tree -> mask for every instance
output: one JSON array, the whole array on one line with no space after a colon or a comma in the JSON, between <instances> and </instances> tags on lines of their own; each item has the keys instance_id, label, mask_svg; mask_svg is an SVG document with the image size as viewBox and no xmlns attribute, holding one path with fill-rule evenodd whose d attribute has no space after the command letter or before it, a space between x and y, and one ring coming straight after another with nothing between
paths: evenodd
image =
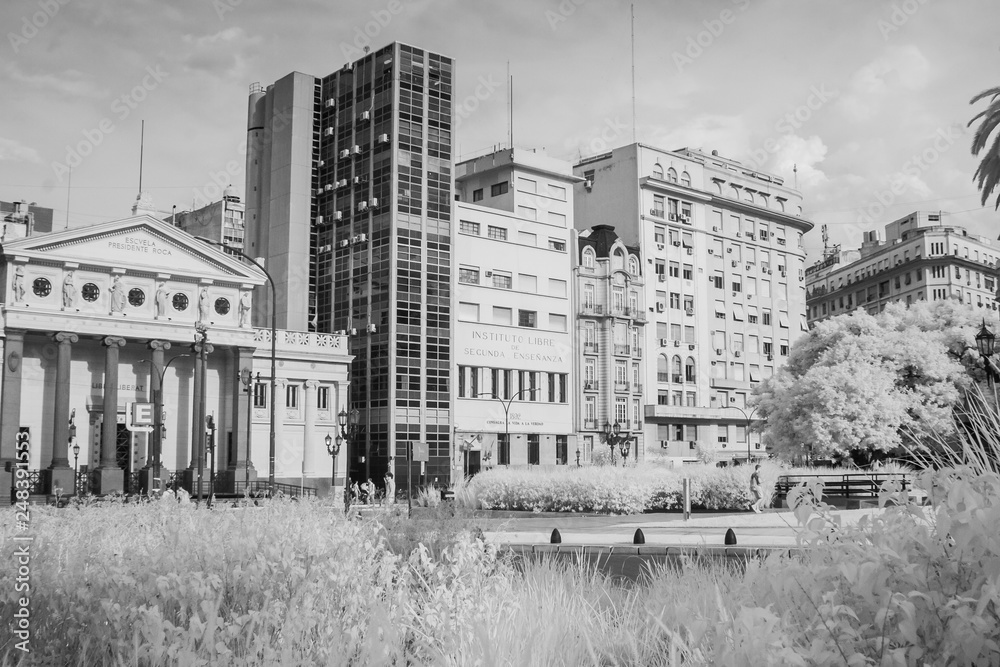
<instances>
[{"instance_id":1,"label":"tree","mask_svg":"<svg viewBox=\"0 0 1000 667\"><path fill-rule=\"evenodd\" d=\"M754 401L765 424L763 439L779 456L790 457L810 449L813 456L866 458L876 452L890 452L908 439L924 440L931 432L945 437L954 431L953 408L962 401L964 389L985 378L982 362L974 348L974 335L982 312L953 300L913 304L891 304L876 317L860 310L823 321L792 346L788 363L754 391Z\"/></svg>"},{"instance_id":2,"label":"tree","mask_svg":"<svg viewBox=\"0 0 1000 667\"><path fill-rule=\"evenodd\" d=\"M982 118L982 121L975 132L971 149L973 155L977 156L986 146L991 136L1000 124L1000 88L991 88L980 93L973 97L969 104L975 104L986 98L990 98L987 108L975 115L968 123L969 128ZM977 185L981 192L981 204L985 205L989 197L1000 181L1000 133L998 133L990 147L983 157L974 175L974 179L978 181ZM1000 195L998 195L995 210L1000 207Z\"/></svg>"}]
</instances>

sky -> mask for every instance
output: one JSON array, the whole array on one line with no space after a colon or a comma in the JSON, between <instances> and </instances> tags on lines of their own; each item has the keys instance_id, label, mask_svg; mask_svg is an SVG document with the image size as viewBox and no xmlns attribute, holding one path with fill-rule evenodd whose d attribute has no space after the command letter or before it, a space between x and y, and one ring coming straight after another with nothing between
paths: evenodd
<instances>
[{"instance_id":1,"label":"sky","mask_svg":"<svg viewBox=\"0 0 1000 667\"><path fill-rule=\"evenodd\" d=\"M817 225L804 239L811 261L822 257L821 225L828 224L830 243L856 249L864 233L916 210L946 211L946 222L996 240L1000 218L991 201L983 208L972 177L979 161L971 154L969 120L986 105L969 106L975 93L1000 85L1000 4L994 0L610 0L550 0L495 2L480 0L290 0L267 3L257 0L5 0L0 7L0 86L4 99L0 120L0 200L24 200L55 209L54 227L87 225L128 216L139 187L140 125L145 122L142 185L160 211L183 210L217 199L226 183L243 193L247 99L250 83L269 84L293 70L323 76L389 42L402 41L456 58L456 159L471 157L508 141L508 70L513 80L513 144L572 161L638 140L665 149L699 147L780 176L804 193L804 217ZM632 11L634 15L635 124L633 120Z\"/></svg>"}]
</instances>

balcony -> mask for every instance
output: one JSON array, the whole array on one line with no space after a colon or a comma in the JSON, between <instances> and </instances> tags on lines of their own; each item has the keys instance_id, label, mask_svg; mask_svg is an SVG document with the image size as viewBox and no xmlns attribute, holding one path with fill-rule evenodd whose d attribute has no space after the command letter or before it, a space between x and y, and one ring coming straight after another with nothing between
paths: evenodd
<instances>
[{"instance_id":1,"label":"balcony","mask_svg":"<svg viewBox=\"0 0 1000 667\"><path fill-rule=\"evenodd\" d=\"M642 348L638 347L634 347L632 351L632 355L636 358L642 358Z\"/></svg>"},{"instance_id":2,"label":"balcony","mask_svg":"<svg viewBox=\"0 0 1000 667\"><path fill-rule=\"evenodd\" d=\"M585 354L597 354L599 351L599 347L598 343L594 342L584 342L583 346Z\"/></svg>"},{"instance_id":3,"label":"balcony","mask_svg":"<svg viewBox=\"0 0 1000 667\"><path fill-rule=\"evenodd\" d=\"M600 304L583 304L580 308L580 314L584 316L602 316L604 312L604 307Z\"/></svg>"},{"instance_id":4,"label":"balcony","mask_svg":"<svg viewBox=\"0 0 1000 667\"><path fill-rule=\"evenodd\" d=\"M598 427L598 423L596 419L584 419L584 429L591 429L596 430Z\"/></svg>"},{"instance_id":5,"label":"balcony","mask_svg":"<svg viewBox=\"0 0 1000 667\"><path fill-rule=\"evenodd\" d=\"M670 383L670 373L658 372L657 375L657 381L661 383Z\"/></svg>"},{"instance_id":6,"label":"balcony","mask_svg":"<svg viewBox=\"0 0 1000 667\"><path fill-rule=\"evenodd\" d=\"M632 383L632 391L635 393L641 394L643 389L643 387L642 383Z\"/></svg>"},{"instance_id":7,"label":"balcony","mask_svg":"<svg viewBox=\"0 0 1000 667\"><path fill-rule=\"evenodd\" d=\"M628 392L630 387L630 383L626 382L616 381L614 384L614 390L617 392Z\"/></svg>"},{"instance_id":8,"label":"balcony","mask_svg":"<svg viewBox=\"0 0 1000 667\"><path fill-rule=\"evenodd\" d=\"M710 408L690 406L658 404L645 404L644 409L645 418L682 419L710 420L717 421L723 412L731 412L739 416L736 410L724 410L716 408Z\"/></svg>"},{"instance_id":9,"label":"balcony","mask_svg":"<svg viewBox=\"0 0 1000 667\"><path fill-rule=\"evenodd\" d=\"M629 356L631 353L631 349L629 345L613 344L613 354L620 356Z\"/></svg>"},{"instance_id":10,"label":"balcony","mask_svg":"<svg viewBox=\"0 0 1000 667\"><path fill-rule=\"evenodd\" d=\"M595 380L589 380L584 382L584 387L582 388L586 391L599 391L599 382Z\"/></svg>"}]
</instances>

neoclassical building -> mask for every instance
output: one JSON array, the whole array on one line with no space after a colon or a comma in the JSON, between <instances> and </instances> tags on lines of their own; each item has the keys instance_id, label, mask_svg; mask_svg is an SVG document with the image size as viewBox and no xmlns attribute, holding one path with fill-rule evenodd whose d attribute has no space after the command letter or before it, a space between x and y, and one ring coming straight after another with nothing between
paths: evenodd
<instances>
[{"instance_id":1,"label":"neoclassical building","mask_svg":"<svg viewBox=\"0 0 1000 667\"><path fill-rule=\"evenodd\" d=\"M33 491L50 494L58 487L68 494L75 488L74 467L80 467L94 492L135 491L174 481L191 490L200 471L206 489L211 469L205 416L214 422L216 491L237 490L248 480L267 479L270 468L270 406L271 330L253 328L250 317L254 288L267 282L261 271L150 215L134 215L126 219L14 240L2 246L2 384L0 388L0 460L11 461L19 432L28 434ZM350 358L343 336L277 330L276 334L275 481L329 492L333 463L325 445L326 436L337 437L337 415L346 400ZM149 428L133 423L132 404L162 404L161 443ZM342 448L337 465L339 484L343 484L347 451ZM4 472L0 484L10 485L10 474ZM155 465L159 443L160 467Z\"/></svg>"}]
</instances>

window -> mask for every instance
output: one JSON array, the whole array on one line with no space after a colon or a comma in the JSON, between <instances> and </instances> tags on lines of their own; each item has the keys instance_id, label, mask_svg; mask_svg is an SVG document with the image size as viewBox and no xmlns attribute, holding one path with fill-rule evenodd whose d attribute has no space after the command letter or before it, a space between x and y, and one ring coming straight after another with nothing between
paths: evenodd
<instances>
[{"instance_id":1,"label":"window","mask_svg":"<svg viewBox=\"0 0 1000 667\"><path fill-rule=\"evenodd\" d=\"M536 311L520 310L519 308L518 313L518 326L536 328L537 326L537 315Z\"/></svg>"},{"instance_id":2,"label":"window","mask_svg":"<svg viewBox=\"0 0 1000 667\"><path fill-rule=\"evenodd\" d=\"M524 231L518 231L518 243L519 243L533 247L537 247L537 235L533 233Z\"/></svg>"},{"instance_id":3,"label":"window","mask_svg":"<svg viewBox=\"0 0 1000 667\"><path fill-rule=\"evenodd\" d=\"M519 205L517 208L517 216L523 218L527 220L537 220L537 209L530 207L523 206Z\"/></svg>"},{"instance_id":4,"label":"window","mask_svg":"<svg viewBox=\"0 0 1000 667\"><path fill-rule=\"evenodd\" d=\"M615 420L621 424L627 424L628 417L627 410L627 400L623 397L616 397L615 410Z\"/></svg>"},{"instance_id":5,"label":"window","mask_svg":"<svg viewBox=\"0 0 1000 667\"><path fill-rule=\"evenodd\" d=\"M567 465L568 461L568 439L566 435L556 435L556 465Z\"/></svg>"},{"instance_id":6,"label":"window","mask_svg":"<svg viewBox=\"0 0 1000 667\"><path fill-rule=\"evenodd\" d=\"M488 237L492 239L498 240L502 240L506 241L508 237L506 228L490 225L488 227Z\"/></svg>"},{"instance_id":7,"label":"window","mask_svg":"<svg viewBox=\"0 0 1000 667\"><path fill-rule=\"evenodd\" d=\"M664 212L665 200L664 196L660 195L654 195L652 214L660 218L664 217Z\"/></svg>"},{"instance_id":8,"label":"window","mask_svg":"<svg viewBox=\"0 0 1000 667\"><path fill-rule=\"evenodd\" d=\"M555 199L562 201L566 201L566 197L567 191L565 187L552 184L548 184L548 192L549 196Z\"/></svg>"},{"instance_id":9,"label":"window","mask_svg":"<svg viewBox=\"0 0 1000 667\"><path fill-rule=\"evenodd\" d=\"M693 280L693 266L685 264L683 267L683 279L688 280Z\"/></svg>"},{"instance_id":10,"label":"window","mask_svg":"<svg viewBox=\"0 0 1000 667\"><path fill-rule=\"evenodd\" d=\"M528 465L539 465L540 461L539 448L539 434L527 434L528 450Z\"/></svg>"},{"instance_id":11,"label":"window","mask_svg":"<svg viewBox=\"0 0 1000 667\"><path fill-rule=\"evenodd\" d=\"M565 241L558 239L553 238L549 238L548 243L548 249L564 252L566 250L566 246Z\"/></svg>"},{"instance_id":12,"label":"window","mask_svg":"<svg viewBox=\"0 0 1000 667\"><path fill-rule=\"evenodd\" d=\"M298 385L290 384L286 386L286 408L295 409L298 407L298 392L299 388Z\"/></svg>"},{"instance_id":13,"label":"window","mask_svg":"<svg viewBox=\"0 0 1000 667\"><path fill-rule=\"evenodd\" d=\"M329 410L329 386L318 386L316 394L317 399L316 406L318 410Z\"/></svg>"},{"instance_id":14,"label":"window","mask_svg":"<svg viewBox=\"0 0 1000 667\"><path fill-rule=\"evenodd\" d=\"M522 191L533 193L537 193L537 181L521 177L518 177L517 182L518 189Z\"/></svg>"},{"instance_id":15,"label":"window","mask_svg":"<svg viewBox=\"0 0 1000 667\"><path fill-rule=\"evenodd\" d=\"M84 300L88 302L94 302L99 298L100 290L96 284L92 283L85 283L82 288L82 295Z\"/></svg>"},{"instance_id":16,"label":"window","mask_svg":"<svg viewBox=\"0 0 1000 667\"><path fill-rule=\"evenodd\" d=\"M178 292L173 295L172 300L172 304L175 310L182 311L186 310L189 304L189 299L187 295L183 293Z\"/></svg>"},{"instance_id":17,"label":"window","mask_svg":"<svg viewBox=\"0 0 1000 667\"><path fill-rule=\"evenodd\" d=\"M267 395L268 385L263 382L256 382L254 385L253 400L253 408L267 408Z\"/></svg>"},{"instance_id":18,"label":"window","mask_svg":"<svg viewBox=\"0 0 1000 667\"><path fill-rule=\"evenodd\" d=\"M766 326L771 324L771 311L766 309L762 311L762 324Z\"/></svg>"},{"instance_id":19,"label":"window","mask_svg":"<svg viewBox=\"0 0 1000 667\"><path fill-rule=\"evenodd\" d=\"M685 364L685 381L691 383L696 382L695 367L695 363L694 358L688 357Z\"/></svg>"},{"instance_id":20,"label":"window","mask_svg":"<svg viewBox=\"0 0 1000 667\"><path fill-rule=\"evenodd\" d=\"M676 170L673 167L669 167L667 173L667 180L671 182L676 183L678 179Z\"/></svg>"},{"instance_id":21,"label":"window","mask_svg":"<svg viewBox=\"0 0 1000 667\"><path fill-rule=\"evenodd\" d=\"M480 307L478 303L459 302L458 315L458 319L461 321L479 322Z\"/></svg>"},{"instance_id":22,"label":"window","mask_svg":"<svg viewBox=\"0 0 1000 667\"><path fill-rule=\"evenodd\" d=\"M128 301L131 306L136 307L142 306L145 300L145 295L142 289L134 288L128 291ZM44 280L43 278L38 280Z\"/></svg>"},{"instance_id":23,"label":"window","mask_svg":"<svg viewBox=\"0 0 1000 667\"><path fill-rule=\"evenodd\" d=\"M501 325L512 325L512 309L508 307L503 307L493 306L493 323Z\"/></svg>"},{"instance_id":24,"label":"window","mask_svg":"<svg viewBox=\"0 0 1000 667\"><path fill-rule=\"evenodd\" d=\"M495 197L501 195L508 193L509 189L509 184L506 180L502 182L498 183L491 186L491 196Z\"/></svg>"},{"instance_id":25,"label":"window","mask_svg":"<svg viewBox=\"0 0 1000 667\"><path fill-rule=\"evenodd\" d=\"M680 309L681 305L680 298L680 294L671 292L670 295L670 308L675 309Z\"/></svg>"},{"instance_id":26,"label":"window","mask_svg":"<svg viewBox=\"0 0 1000 667\"><path fill-rule=\"evenodd\" d=\"M567 327L567 319L565 315L560 314L550 313L549 316L549 328L553 330L565 332Z\"/></svg>"},{"instance_id":27,"label":"window","mask_svg":"<svg viewBox=\"0 0 1000 667\"><path fill-rule=\"evenodd\" d=\"M673 278L680 278L680 266L678 262L671 261L668 266L669 268L669 276Z\"/></svg>"},{"instance_id":28,"label":"window","mask_svg":"<svg viewBox=\"0 0 1000 667\"><path fill-rule=\"evenodd\" d=\"M595 256L593 250L588 247L583 250L582 259L583 266L589 268L593 268L594 266Z\"/></svg>"},{"instance_id":29,"label":"window","mask_svg":"<svg viewBox=\"0 0 1000 667\"><path fill-rule=\"evenodd\" d=\"M466 221L462 220L464 221L460 221L460 232L463 233L476 235L480 235L480 224L476 222Z\"/></svg>"},{"instance_id":30,"label":"window","mask_svg":"<svg viewBox=\"0 0 1000 667\"><path fill-rule=\"evenodd\" d=\"M229 300L220 296L219 298L215 300L215 311L220 315L225 315L229 313ZM131 303L131 291L129 294L129 300ZM140 301L138 305L142 305L142 301ZM145 299L145 295L143 295L143 299Z\"/></svg>"},{"instance_id":31,"label":"window","mask_svg":"<svg viewBox=\"0 0 1000 667\"><path fill-rule=\"evenodd\" d=\"M480 188L473 191L472 200L473 202L477 202L483 200L484 196L484 189Z\"/></svg>"},{"instance_id":32,"label":"window","mask_svg":"<svg viewBox=\"0 0 1000 667\"><path fill-rule=\"evenodd\" d=\"M519 290L524 292L537 293L537 276L526 274L519 274Z\"/></svg>"},{"instance_id":33,"label":"window","mask_svg":"<svg viewBox=\"0 0 1000 667\"><path fill-rule=\"evenodd\" d=\"M653 167L652 173L653 177L663 181L664 172L662 167L659 163L655 163Z\"/></svg>"},{"instance_id":34,"label":"window","mask_svg":"<svg viewBox=\"0 0 1000 667\"><path fill-rule=\"evenodd\" d=\"M565 280L549 278L549 292L552 296L565 297L567 293L567 283Z\"/></svg>"},{"instance_id":35,"label":"window","mask_svg":"<svg viewBox=\"0 0 1000 667\"><path fill-rule=\"evenodd\" d=\"M459 283L472 284L479 284L479 268L466 268L460 267L459 272Z\"/></svg>"},{"instance_id":36,"label":"window","mask_svg":"<svg viewBox=\"0 0 1000 667\"><path fill-rule=\"evenodd\" d=\"M594 285L589 283L584 285L583 292L583 307L586 309L593 309L595 305L595 289Z\"/></svg>"},{"instance_id":37,"label":"window","mask_svg":"<svg viewBox=\"0 0 1000 667\"><path fill-rule=\"evenodd\" d=\"M493 287L504 289L512 289L512 279L511 275L498 272L494 272L492 277L493 281Z\"/></svg>"}]
</instances>

